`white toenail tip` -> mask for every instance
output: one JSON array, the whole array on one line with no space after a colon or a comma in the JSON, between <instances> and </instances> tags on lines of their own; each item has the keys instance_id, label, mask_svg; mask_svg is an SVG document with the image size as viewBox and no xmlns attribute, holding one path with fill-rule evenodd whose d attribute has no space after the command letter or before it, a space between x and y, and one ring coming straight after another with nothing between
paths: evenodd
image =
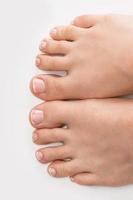
<instances>
[{"instance_id":1,"label":"white toenail tip","mask_svg":"<svg viewBox=\"0 0 133 200\"><path fill-rule=\"evenodd\" d=\"M45 92L45 85L44 81L38 78L34 78L36 79L33 79L33 89L34 93L41 93Z\"/></svg>"},{"instance_id":2,"label":"white toenail tip","mask_svg":"<svg viewBox=\"0 0 133 200\"><path fill-rule=\"evenodd\" d=\"M44 49L46 47L47 43L46 41L42 41L40 45L40 49Z\"/></svg>"},{"instance_id":3,"label":"white toenail tip","mask_svg":"<svg viewBox=\"0 0 133 200\"><path fill-rule=\"evenodd\" d=\"M41 161L43 159L43 155L42 152L38 151L36 153L36 157L38 161Z\"/></svg>"},{"instance_id":4,"label":"white toenail tip","mask_svg":"<svg viewBox=\"0 0 133 200\"><path fill-rule=\"evenodd\" d=\"M48 171L51 176L55 177L56 175L56 170L53 168L49 168Z\"/></svg>"},{"instance_id":5,"label":"white toenail tip","mask_svg":"<svg viewBox=\"0 0 133 200\"><path fill-rule=\"evenodd\" d=\"M34 132L33 133L32 138L33 142L36 142L38 139L38 134Z\"/></svg>"},{"instance_id":6,"label":"white toenail tip","mask_svg":"<svg viewBox=\"0 0 133 200\"><path fill-rule=\"evenodd\" d=\"M37 57L36 60L36 65L39 66L41 61L39 57Z\"/></svg>"},{"instance_id":7,"label":"white toenail tip","mask_svg":"<svg viewBox=\"0 0 133 200\"><path fill-rule=\"evenodd\" d=\"M55 28L51 30L50 33L52 35L56 35L57 31L56 28Z\"/></svg>"},{"instance_id":8,"label":"white toenail tip","mask_svg":"<svg viewBox=\"0 0 133 200\"><path fill-rule=\"evenodd\" d=\"M40 110L32 110L30 114L30 118L33 125L35 125L40 124L43 120L43 112Z\"/></svg>"}]
</instances>

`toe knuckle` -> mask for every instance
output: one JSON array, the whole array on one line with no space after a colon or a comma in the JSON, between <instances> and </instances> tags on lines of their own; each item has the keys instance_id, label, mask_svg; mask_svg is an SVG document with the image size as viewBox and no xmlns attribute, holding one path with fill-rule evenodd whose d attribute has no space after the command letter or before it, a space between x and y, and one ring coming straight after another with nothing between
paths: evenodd
<instances>
[{"instance_id":1,"label":"toe knuckle","mask_svg":"<svg viewBox=\"0 0 133 200\"><path fill-rule=\"evenodd\" d=\"M47 46L47 50L49 53L53 53L53 51L57 51L58 50L58 46L56 42L54 41L49 41Z\"/></svg>"},{"instance_id":2,"label":"toe knuckle","mask_svg":"<svg viewBox=\"0 0 133 200\"><path fill-rule=\"evenodd\" d=\"M44 129L42 133L40 133L44 136L45 140L49 140L49 138L50 134L49 129Z\"/></svg>"},{"instance_id":3,"label":"toe knuckle","mask_svg":"<svg viewBox=\"0 0 133 200\"><path fill-rule=\"evenodd\" d=\"M59 41L56 46L56 48L61 49L63 49L65 46L64 41Z\"/></svg>"},{"instance_id":4,"label":"toe knuckle","mask_svg":"<svg viewBox=\"0 0 133 200\"><path fill-rule=\"evenodd\" d=\"M44 155L44 161L45 163L49 161L50 156L51 156L48 150L46 149L45 148Z\"/></svg>"},{"instance_id":5,"label":"toe knuckle","mask_svg":"<svg viewBox=\"0 0 133 200\"><path fill-rule=\"evenodd\" d=\"M47 40L45 48L45 51L50 51L51 47L51 41L49 40Z\"/></svg>"},{"instance_id":6,"label":"toe knuckle","mask_svg":"<svg viewBox=\"0 0 133 200\"><path fill-rule=\"evenodd\" d=\"M58 175L61 176L65 176L63 175L68 174L67 170L69 169L66 169L65 165L61 165L63 166L56 166L56 170Z\"/></svg>"},{"instance_id":7,"label":"toe knuckle","mask_svg":"<svg viewBox=\"0 0 133 200\"><path fill-rule=\"evenodd\" d=\"M47 67L51 67L49 66L53 65L52 59L48 56L46 56L45 62L45 66Z\"/></svg>"},{"instance_id":8,"label":"toe knuckle","mask_svg":"<svg viewBox=\"0 0 133 200\"><path fill-rule=\"evenodd\" d=\"M58 37L62 37L64 35L65 31L65 26L61 26L56 28L57 32L56 34Z\"/></svg>"},{"instance_id":9,"label":"toe knuckle","mask_svg":"<svg viewBox=\"0 0 133 200\"><path fill-rule=\"evenodd\" d=\"M47 123L53 121L53 113L56 109L57 108L59 107L59 103L56 101L52 101L54 102L45 102L44 109L45 121L47 121Z\"/></svg>"},{"instance_id":10,"label":"toe knuckle","mask_svg":"<svg viewBox=\"0 0 133 200\"><path fill-rule=\"evenodd\" d=\"M71 36L71 34L73 27L74 26L63 26L59 28L58 31L58 35L64 38L65 37L67 36L68 38L70 34Z\"/></svg>"},{"instance_id":11,"label":"toe knuckle","mask_svg":"<svg viewBox=\"0 0 133 200\"><path fill-rule=\"evenodd\" d=\"M52 64L53 68L60 67L62 67L64 64L64 62L62 58L56 57L58 58L54 58L52 62Z\"/></svg>"},{"instance_id":12,"label":"toe knuckle","mask_svg":"<svg viewBox=\"0 0 133 200\"><path fill-rule=\"evenodd\" d=\"M72 34L73 30L73 26L67 26L65 30L65 32L69 38Z\"/></svg>"},{"instance_id":13,"label":"toe knuckle","mask_svg":"<svg viewBox=\"0 0 133 200\"><path fill-rule=\"evenodd\" d=\"M62 93L63 91L63 87L61 83L59 81L53 80L52 84L54 88L54 89L56 92L57 93Z\"/></svg>"},{"instance_id":14,"label":"toe knuckle","mask_svg":"<svg viewBox=\"0 0 133 200\"><path fill-rule=\"evenodd\" d=\"M72 32L74 27L71 25L69 26L67 26L67 32Z\"/></svg>"},{"instance_id":15,"label":"toe knuckle","mask_svg":"<svg viewBox=\"0 0 133 200\"><path fill-rule=\"evenodd\" d=\"M50 109L51 111L51 106L50 102L45 102L44 109L45 118L48 119L49 119L51 114Z\"/></svg>"},{"instance_id":16,"label":"toe knuckle","mask_svg":"<svg viewBox=\"0 0 133 200\"><path fill-rule=\"evenodd\" d=\"M51 160L54 158L55 158L55 152L52 148L51 150L50 147L47 147L45 150L45 154L44 157L45 155L45 160L48 160L46 161Z\"/></svg>"}]
</instances>

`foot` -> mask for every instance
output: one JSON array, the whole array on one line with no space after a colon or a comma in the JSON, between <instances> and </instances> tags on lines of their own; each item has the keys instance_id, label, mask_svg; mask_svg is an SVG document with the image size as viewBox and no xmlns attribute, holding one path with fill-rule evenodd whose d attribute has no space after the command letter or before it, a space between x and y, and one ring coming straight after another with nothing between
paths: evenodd
<instances>
[{"instance_id":1,"label":"foot","mask_svg":"<svg viewBox=\"0 0 133 200\"><path fill-rule=\"evenodd\" d=\"M109 99L105 100L92 100L68 101L56 101L46 102L35 107L30 114L30 120L35 129L33 136L33 141L39 145L45 145L52 143L61 142L62 145L54 147L43 147L38 150L36 154L37 159L42 163L53 163L48 166L48 171L51 176L58 177L65 177L69 176L76 183L84 185L95 185L114 186L118 186L133 183L133 125L132 121L133 117L133 109L132 111L133 100L121 99ZM65 124L69 128L62 128Z\"/></svg>"},{"instance_id":2,"label":"foot","mask_svg":"<svg viewBox=\"0 0 133 200\"><path fill-rule=\"evenodd\" d=\"M40 49L43 52L37 56L36 65L43 70L63 70L67 71L67 75L63 77L44 75L39 75L33 78L31 82L31 92L38 97L44 100L80 99L97 98L114 97L129 94L133 92L133 20L133 16L107 15L105 16L89 16L83 20L80 18L75 19L74 24L78 26L82 24L83 27L91 27L89 28L82 28L71 25L67 26L56 27L51 33L52 39L47 39L41 42Z\"/></svg>"}]
</instances>

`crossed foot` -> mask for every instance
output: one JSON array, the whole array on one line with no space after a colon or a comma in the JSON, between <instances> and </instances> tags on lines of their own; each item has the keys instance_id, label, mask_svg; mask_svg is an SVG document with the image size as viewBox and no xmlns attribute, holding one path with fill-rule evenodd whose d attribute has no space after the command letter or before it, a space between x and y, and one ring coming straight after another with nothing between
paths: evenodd
<instances>
[{"instance_id":1,"label":"crossed foot","mask_svg":"<svg viewBox=\"0 0 133 200\"><path fill-rule=\"evenodd\" d=\"M30 120L35 130L33 134L33 140L36 144L43 145L62 141L62 145L57 147L47 147L39 149L36 153L37 159L42 163L51 163L48 168L49 175L56 177L71 177L71 180L79 184L86 185L97 185L118 186L133 183L133 142L132 138L133 126L132 122L133 112L132 106L133 100L114 98L110 98L133 93L133 72L132 67L133 59L132 55L133 49L133 42L132 38L133 32L133 16L112 15L100 16L91 15L78 17L74 20L73 25L57 27L52 30L50 34L52 39L46 39L41 42L40 49L42 53L36 57L36 66L43 70L65 70L68 74L63 77L48 75L39 75L33 78L30 85L32 93L39 98L48 101L33 108L30 114ZM60 100L70 100L68 101L58 101ZM108 99L99 99L109 97ZM66 124L67 128L63 128Z\"/></svg>"}]
</instances>

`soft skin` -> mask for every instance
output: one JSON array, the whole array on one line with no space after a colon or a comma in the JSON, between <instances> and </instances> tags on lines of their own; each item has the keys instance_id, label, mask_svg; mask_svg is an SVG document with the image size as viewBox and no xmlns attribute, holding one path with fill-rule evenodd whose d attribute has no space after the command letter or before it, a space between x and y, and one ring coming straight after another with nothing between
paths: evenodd
<instances>
[{"instance_id":1,"label":"soft skin","mask_svg":"<svg viewBox=\"0 0 133 200\"><path fill-rule=\"evenodd\" d=\"M33 141L37 144L43 146L36 153L37 159L42 163L51 163L48 168L48 171L51 176L58 177L65 177L69 176L76 183L84 185L94 185L115 186L119 186L133 183L133 125L132 121L133 117L133 100L121 99L111 99L99 100L94 99L90 100L70 101L54 101L42 103L34 108L33 109L30 114L30 120L35 130L33 134ZM62 142L62 146L52 147L45 147L46 144L54 143L57 142ZM62 127L67 124L67 129Z\"/></svg>"},{"instance_id":2,"label":"soft skin","mask_svg":"<svg viewBox=\"0 0 133 200\"><path fill-rule=\"evenodd\" d=\"M63 77L44 75L42 74L37 76L32 79L30 87L34 95L43 100L52 100L75 99L102 98L113 97L130 94L133 92L133 16L123 15L101 15L99 16L92 15L86 16L79 17L74 20L73 25L56 27L50 33L52 39L47 38L42 41L40 46L41 54L37 55L36 63L37 67L42 70L65 70L68 74Z\"/></svg>"}]
</instances>

